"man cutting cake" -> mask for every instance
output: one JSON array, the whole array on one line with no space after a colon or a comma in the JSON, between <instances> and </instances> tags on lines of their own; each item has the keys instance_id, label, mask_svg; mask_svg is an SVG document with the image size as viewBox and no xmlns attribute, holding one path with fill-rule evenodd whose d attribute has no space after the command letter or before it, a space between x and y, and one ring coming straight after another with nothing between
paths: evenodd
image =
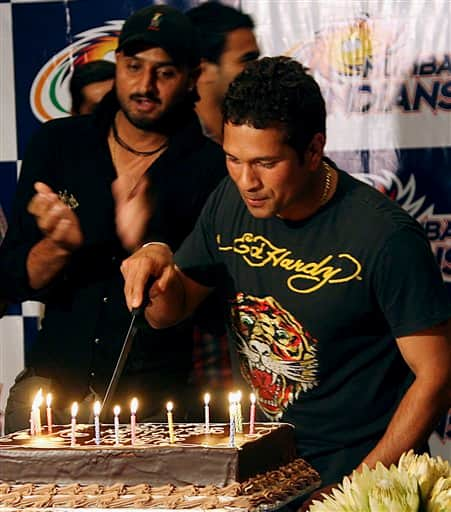
<instances>
[{"instance_id":1,"label":"man cutting cake","mask_svg":"<svg viewBox=\"0 0 451 512\"><path fill-rule=\"evenodd\" d=\"M324 101L317 84L298 62L280 56L254 62L233 81L224 100L224 147L229 175L209 198L194 230L173 257L169 247L145 247L122 263L128 307L138 306L143 299L143 289L150 276L156 277L145 313L148 322L156 328L168 327L188 317L215 287L222 292L228 312L235 370L256 394L260 410L268 419L292 422L296 426L298 452L319 470L325 487L336 482L363 463L373 467L378 460L387 465L397 461L401 453L411 448L423 450L436 421L451 403L450 302L423 230L410 216L388 198L337 168L335 164L324 156L326 111Z\"/></svg>"}]
</instances>

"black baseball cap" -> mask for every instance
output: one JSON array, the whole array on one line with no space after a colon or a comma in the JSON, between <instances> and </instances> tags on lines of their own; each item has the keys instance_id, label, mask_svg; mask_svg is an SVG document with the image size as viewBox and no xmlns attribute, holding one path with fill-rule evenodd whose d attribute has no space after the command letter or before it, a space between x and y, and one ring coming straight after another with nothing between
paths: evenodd
<instances>
[{"instance_id":1,"label":"black baseball cap","mask_svg":"<svg viewBox=\"0 0 451 512\"><path fill-rule=\"evenodd\" d=\"M143 44L163 48L172 58L177 63L183 63L195 68L199 63L199 47L197 30L186 15L176 9L166 5L153 5L136 11L125 21L119 39L117 51L125 51L133 49L135 45Z\"/></svg>"}]
</instances>

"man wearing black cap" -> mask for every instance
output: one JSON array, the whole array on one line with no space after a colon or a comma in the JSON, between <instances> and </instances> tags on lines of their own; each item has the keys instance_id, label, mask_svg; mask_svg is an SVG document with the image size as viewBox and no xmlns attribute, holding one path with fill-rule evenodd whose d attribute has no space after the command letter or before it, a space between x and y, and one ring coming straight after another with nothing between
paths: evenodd
<instances>
[{"instance_id":1,"label":"man wearing black cap","mask_svg":"<svg viewBox=\"0 0 451 512\"><path fill-rule=\"evenodd\" d=\"M44 125L29 144L23 163L12 222L0 251L0 269L8 269L8 280L2 286L1 294L16 301L34 299L46 302L46 314L41 331L28 359L26 372L19 376L10 392L5 417L6 430L11 431L27 427L31 396L42 386L44 392L53 390L56 422L68 422L67 410L73 400L82 401L78 421L87 421L94 397L103 397L119 355L130 319L124 299L120 263L133 251L145 242L164 243L175 249L190 231L208 195L225 174L222 149L203 136L194 108L198 62L196 32L188 18L178 11L163 4L139 10L124 23L118 46L115 89L105 97L93 115L54 120ZM134 395L140 400L139 416L157 418L162 415L164 402L172 398L176 404L176 416L181 419L189 412L193 396L186 396L187 378L191 364L191 326L186 325L159 333L143 326L134 341L114 401L126 407Z\"/></svg>"}]
</instances>

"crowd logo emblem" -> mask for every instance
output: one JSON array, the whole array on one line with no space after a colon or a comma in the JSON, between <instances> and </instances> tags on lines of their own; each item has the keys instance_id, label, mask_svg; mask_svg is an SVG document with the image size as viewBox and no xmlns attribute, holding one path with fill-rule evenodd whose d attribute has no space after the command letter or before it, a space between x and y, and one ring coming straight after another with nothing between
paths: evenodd
<instances>
[{"instance_id":1,"label":"crowd logo emblem","mask_svg":"<svg viewBox=\"0 0 451 512\"><path fill-rule=\"evenodd\" d=\"M449 75L451 68L451 56L449 51L431 44L427 51L424 47L419 50L411 31L417 28L395 18L389 19L363 14L353 19L335 20L316 32L312 40L296 42L286 53L304 64L313 71L321 87L330 114L337 112L341 113L365 115L370 114L387 114L393 112L404 113L438 111L449 113L451 109L450 95L451 81Z\"/></svg>"},{"instance_id":2,"label":"crowd logo emblem","mask_svg":"<svg viewBox=\"0 0 451 512\"><path fill-rule=\"evenodd\" d=\"M305 62L308 67L315 70L325 79L329 81L336 81L344 83L348 80L353 81L353 77L367 78L369 75L386 76L389 55L393 58L399 53L403 45L403 33L389 20L375 19L366 14L362 14L353 20L345 20L332 23L316 33L313 41L296 44L288 52L291 56L302 57L301 62Z\"/></svg>"},{"instance_id":3,"label":"crowd logo emblem","mask_svg":"<svg viewBox=\"0 0 451 512\"><path fill-rule=\"evenodd\" d=\"M73 43L67 46L49 59L40 70L34 79L30 94L30 105L33 113L39 121L44 122L56 118L67 116L70 112L70 103L69 84L72 73L76 66L94 60L107 60L114 61L114 52L117 46L118 37L124 20L113 20L100 27L96 27L77 34Z\"/></svg>"}]
</instances>

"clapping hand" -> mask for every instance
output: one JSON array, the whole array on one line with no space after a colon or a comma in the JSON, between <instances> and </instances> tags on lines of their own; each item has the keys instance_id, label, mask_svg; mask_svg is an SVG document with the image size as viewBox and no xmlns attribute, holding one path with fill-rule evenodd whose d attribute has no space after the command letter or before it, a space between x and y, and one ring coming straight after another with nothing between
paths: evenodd
<instances>
[{"instance_id":1,"label":"clapping hand","mask_svg":"<svg viewBox=\"0 0 451 512\"><path fill-rule=\"evenodd\" d=\"M83 242L83 236L78 218L72 209L62 201L56 193L47 185L41 182L36 182L34 186L36 193L29 203L27 208L28 212L34 216L39 228L46 238L52 242L56 246L69 252L73 251L81 246Z\"/></svg>"},{"instance_id":2,"label":"clapping hand","mask_svg":"<svg viewBox=\"0 0 451 512\"><path fill-rule=\"evenodd\" d=\"M115 210L116 232L124 247L131 252L142 244L146 229L152 213L151 202L149 195L150 184L147 176L143 175L137 183L132 186L129 175L125 174L120 176L112 183L112 192L115 203Z\"/></svg>"}]
</instances>

